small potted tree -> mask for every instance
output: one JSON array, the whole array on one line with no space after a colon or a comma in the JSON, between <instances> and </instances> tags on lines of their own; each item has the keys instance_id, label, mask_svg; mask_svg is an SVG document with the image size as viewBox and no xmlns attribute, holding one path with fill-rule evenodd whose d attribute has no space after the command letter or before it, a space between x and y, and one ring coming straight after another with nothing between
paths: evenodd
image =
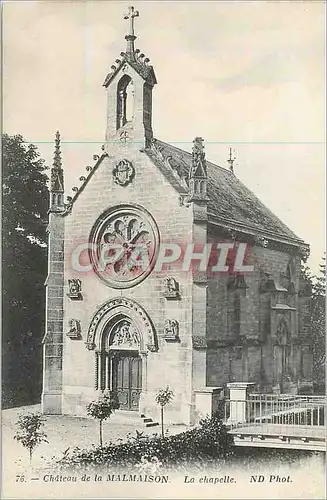
<instances>
[{"instance_id":1,"label":"small potted tree","mask_svg":"<svg viewBox=\"0 0 327 500\"><path fill-rule=\"evenodd\" d=\"M44 425L44 420L40 414L37 413L33 414L20 415L16 423L16 427L19 428L14 436L14 439L21 443L29 452L29 458L31 463L34 450L35 450L36 446L44 442L48 443L46 434L41 430Z\"/></svg>"},{"instance_id":2,"label":"small potted tree","mask_svg":"<svg viewBox=\"0 0 327 500\"><path fill-rule=\"evenodd\" d=\"M157 393L155 400L156 400L157 404L159 404L161 408L161 425L162 437L164 437L164 407L171 402L174 396L173 391L170 390L168 386L164 389L160 389Z\"/></svg>"},{"instance_id":3,"label":"small potted tree","mask_svg":"<svg viewBox=\"0 0 327 500\"><path fill-rule=\"evenodd\" d=\"M103 445L103 421L109 418L114 411L119 408L119 404L118 397L112 391L108 391L102 396L97 400L90 403L87 407L87 414L95 419L99 420L99 442L101 448Z\"/></svg>"}]
</instances>

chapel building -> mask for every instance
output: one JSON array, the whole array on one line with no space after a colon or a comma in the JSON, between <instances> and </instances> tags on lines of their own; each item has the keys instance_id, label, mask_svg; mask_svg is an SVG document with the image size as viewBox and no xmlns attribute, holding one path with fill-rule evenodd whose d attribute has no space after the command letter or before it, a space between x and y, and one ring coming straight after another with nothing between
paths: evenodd
<instances>
[{"instance_id":1,"label":"chapel building","mask_svg":"<svg viewBox=\"0 0 327 500\"><path fill-rule=\"evenodd\" d=\"M312 386L312 350L309 327L310 294L299 277L301 262L308 254L308 246L282 222L236 177L231 155L226 169L205 160L204 143L201 137L194 138L192 151L185 151L155 138L152 127L152 93L157 81L149 59L135 47L134 20L138 13L129 8L130 32L126 37L127 48L114 63L104 83L108 98L105 142L100 153L94 156L94 165L81 174L79 186L72 197L64 198L64 177L60 146L60 134L56 133L54 161L51 171L49 220L48 275L46 283L46 332L44 338L44 367L42 411L47 414L85 415L87 404L108 390L116 391L120 401L120 412L136 412L156 421L159 411L155 398L157 391L168 386L175 394L166 411L169 422L189 424L198 421L200 405L218 388L225 396L229 382L253 382L255 392L275 393L295 393ZM215 245L222 242L231 243L225 271L212 272L220 251L212 254L213 268L193 259L191 268L184 269L182 263L189 243L194 244L194 254L207 244ZM180 258L156 270L156 263L173 243L182 247ZM250 271L241 272L234 267L237 248L246 248L243 261Z\"/></svg>"}]
</instances>

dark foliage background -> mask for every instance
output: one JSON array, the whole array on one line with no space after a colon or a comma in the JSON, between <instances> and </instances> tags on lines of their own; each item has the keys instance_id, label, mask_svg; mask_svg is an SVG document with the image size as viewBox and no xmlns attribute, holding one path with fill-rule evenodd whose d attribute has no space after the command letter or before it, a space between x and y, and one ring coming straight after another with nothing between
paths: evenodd
<instances>
[{"instance_id":1,"label":"dark foliage background","mask_svg":"<svg viewBox=\"0 0 327 500\"><path fill-rule=\"evenodd\" d=\"M2 338L2 404L3 408L38 402L40 397L42 377L42 354L41 343L44 332L45 308L45 292L44 285L47 269L46 231L49 196L47 185L46 168L35 145L26 143L21 135L10 136L4 133L2 139L2 177L3 181L2 194Z\"/></svg>"},{"instance_id":2,"label":"dark foliage background","mask_svg":"<svg viewBox=\"0 0 327 500\"><path fill-rule=\"evenodd\" d=\"M311 332L313 351L313 376L314 390L316 393L323 394L325 393L325 383L326 345L326 259L324 254L321 262L318 275L314 277L308 267L302 267L302 276L312 289L311 296L310 326Z\"/></svg>"}]
</instances>

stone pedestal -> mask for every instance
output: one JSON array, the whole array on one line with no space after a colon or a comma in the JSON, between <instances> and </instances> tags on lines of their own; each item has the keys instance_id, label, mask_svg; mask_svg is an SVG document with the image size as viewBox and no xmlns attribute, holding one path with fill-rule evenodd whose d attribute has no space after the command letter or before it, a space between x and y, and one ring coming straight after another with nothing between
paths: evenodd
<instances>
[{"instance_id":1,"label":"stone pedestal","mask_svg":"<svg viewBox=\"0 0 327 500\"><path fill-rule=\"evenodd\" d=\"M47 392L47 393L43 392L41 398L41 410L42 414L49 415L58 415L62 414L62 396L61 391L59 392L55 392L55 391L51 393Z\"/></svg>"},{"instance_id":2,"label":"stone pedestal","mask_svg":"<svg viewBox=\"0 0 327 500\"><path fill-rule=\"evenodd\" d=\"M196 390L194 391L195 397L195 410L196 418L197 422L206 417L207 416L211 417L219 408L220 395L223 387L207 387L202 389Z\"/></svg>"},{"instance_id":3,"label":"stone pedestal","mask_svg":"<svg viewBox=\"0 0 327 500\"><path fill-rule=\"evenodd\" d=\"M243 423L247 422L248 412L246 403L248 395L252 390L255 384L250 382L234 382L226 384L230 392L229 413L228 423L234 424Z\"/></svg>"}]
</instances>

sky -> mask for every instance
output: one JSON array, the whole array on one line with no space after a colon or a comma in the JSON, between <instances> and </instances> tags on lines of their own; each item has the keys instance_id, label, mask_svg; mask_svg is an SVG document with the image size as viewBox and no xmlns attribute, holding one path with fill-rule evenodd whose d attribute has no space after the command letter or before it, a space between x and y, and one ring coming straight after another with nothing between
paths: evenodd
<instances>
[{"instance_id":1,"label":"sky","mask_svg":"<svg viewBox=\"0 0 327 500\"><path fill-rule=\"evenodd\" d=\"M190 151L194 137L204 137L207 159L226 167L230 145L236 152L235 173L277 216L310 245L311 253L308 263L313 272L317 272L325 246L325 9L323 1L288 2L242 1L137 2L133 4L140 14L136 21L136 46L149 57L158 81L153 92L153 128L155 137ZM128 23L123 18L129 3L108 1L64 1L48 2L4 1L3 13L3 131L11 135L19 133L29 142L36 144L48 166L52 163L54 134L60 129L67 195L71 195L71 187L80 185L79 177L85 174L85 167L93 162L93 154L99 153L105 136L106 118L106 93L102 84L114 61L125 48Z\"/></svg>"}]
</instances>

